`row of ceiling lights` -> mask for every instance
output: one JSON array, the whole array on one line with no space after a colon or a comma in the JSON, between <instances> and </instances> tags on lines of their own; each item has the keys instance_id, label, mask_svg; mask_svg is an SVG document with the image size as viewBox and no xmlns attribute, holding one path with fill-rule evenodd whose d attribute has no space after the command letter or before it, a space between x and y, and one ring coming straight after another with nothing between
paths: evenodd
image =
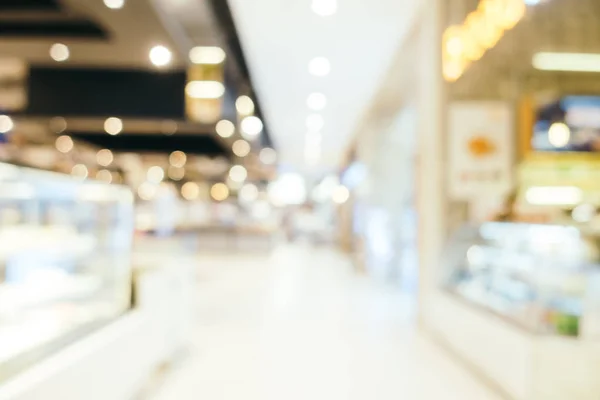
<instances>
[{"instance_id":1,"label":"row of ceiling lights","mask_svg":"<svg viewBox=\"0 0 600 400\"><path fill-rule=\"evenodd\" d=\"M322 130L325 124L325 120L319 112L324 110L327 105L327 99L326 95L320 92L314 92L309 94L306 100L307 107L313 112L306 117L306 126L307 132L305 136L305 160L307 164L312 165L317 164L321 156ZM309 61L308 68L308 72L312 75L319 78L326 77L330 73L332 68L329 60L326 57L318 56ZM333 15L337 12L337 0L312 0L311 7L312 11L319 16L324 17L329 17Z\"/></svg>"},{"instance_id":2,"label":"row of ceiling lights","mask_svg":"<svg viewBox=\"0 0 600 400\"><path fill-rule=\"evenodd\" d=\"M236 108L241 115L246 115L241 123L242 135L247 139L255 139L263 129L262 121L257 117L251 115L254 111L254 102L247 96L240 96L236 102ZM224 87L221 82L205 81L192 81L186 87L186 95L195 98L220 98L224 93ZM204 47L197 46L191 49L189 53L190 61L195 64L210 64L215 65L224 62L226 55L223 49L214 46ZM157 67L163 67L169 65L172 60L172 52L164 46L158 45L152 48L149 53L149 60ZM70 49L65 43L55 43L50 47L50 57L57 62L66 62L70 56ZM105 119L104 130L111 135L118 135L123 129L123 121L115 116ZM316 75L321 76L326 75L330 68L326 59L317 58L311 62L310 70ZM62 135L56 139L56 148L63 153L69 153L74 147L73 139L66 135ZM216 127L218 134L223 137L231 137L235 131L235 126L231 121L223 120L218 123ZM239 139L234 142L232 150L239 157L244 157L249 154L251 147L247 140ZM276 162L276 152L270 148L263 148L259 156L261 161L265 164L272 164ZM247 176L246 170L241 166L234 166L230 172L230 179L234 181L244 181ZM113 158L112 152L106 149L98 151L98 160L100 165L111 165ZM2 115L0 119L0 133L6 133L13 129L14 125L10 117ZM104 4L109 8L115 10L121 9L125 4L125 0L104 0ZM73 175L87 178L87 166L78 163L73 169ZM158 176L158 167L152 167L149 171L149 178ZM183 175L172 173L169 177L182 179ZM164 171L160 169L162 173L161 182L164 177ZM171 166L175 168L182 168L175 165ZM317 103L322 100L316 99ZM171 158L176 154L172 153Z\"/></svg>"}]
</instances>

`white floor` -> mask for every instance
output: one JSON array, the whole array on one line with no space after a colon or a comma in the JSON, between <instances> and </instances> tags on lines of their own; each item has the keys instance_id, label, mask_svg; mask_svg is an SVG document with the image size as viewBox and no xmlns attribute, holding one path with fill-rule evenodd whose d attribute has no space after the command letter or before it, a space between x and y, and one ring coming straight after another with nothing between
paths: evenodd
<instances>
[{"instance_id":1,"label":"white floor","mask_svg":"<svg viewBox=\"0 0 600 400\"><path fill-rule=\"evenodd\" d=\"M414 400L499 400L440 348L418 333L414 326L410 299L400 294L398 289L355 274L346 258L331 250L297 245L278 248L271 256L228 256L199 259L197 326L189 353L178 365L168 372L150 400L384 400L391 399Z\"/></svg>"}]
</instances>

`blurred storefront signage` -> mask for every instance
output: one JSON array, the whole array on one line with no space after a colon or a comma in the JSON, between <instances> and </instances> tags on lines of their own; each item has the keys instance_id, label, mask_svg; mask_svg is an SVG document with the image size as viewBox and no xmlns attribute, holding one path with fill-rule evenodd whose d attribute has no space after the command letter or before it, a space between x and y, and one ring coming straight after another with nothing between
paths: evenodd
<instances>
[{"instance_id":1,"label":"blurred storefront signage","mask_svg":"<svg viewBox=\"0 0 600 400\"><path fill-rule=\"evenodd\" d=\"M502 102L458 102L451 104L449 112L448 163L448 186L449 196L454 200L472 200L483 195L490 196L501 196L506 194L512 189L513 181L514 142L513 133L513 113L509 104Z\"/></svg>"},{"instance_id":2,"label":"blurred storefront signage","mask_svg":"<svg viewBox=\"0 0 600 400\"><path fill-rule=\"evenodd\" d=\"M450 82L458 80L463 74L470 64L477 61L484 55L486 51L494 47L502 37L505 32L514 28L526 13L526 4L524 0L481 0L477 9L470 13L462 25L449 26L444 33L442 41L443 60L443 74L445 79Z\"/></svg>"}]
</instances>

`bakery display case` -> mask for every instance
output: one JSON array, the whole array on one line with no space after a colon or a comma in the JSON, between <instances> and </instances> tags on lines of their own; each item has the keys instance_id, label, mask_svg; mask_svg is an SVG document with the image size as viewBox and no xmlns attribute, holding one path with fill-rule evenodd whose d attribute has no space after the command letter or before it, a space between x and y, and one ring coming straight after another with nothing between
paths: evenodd
<instances>
[{"instance_id":1,"label":"bakery display case","mask_svg":"<svg viewBox=\"0 0 600 400\"><path fill-rule=\"evenodd\" d=\"M474 305L491 312L532 333L576 337L597 335L598 305L600 266L599 237L571 226L489 222L476 227L465 226L457 233L450 244L446 260L445 289Z\"/></svg>"},{"instance_id":2,"label":"bakery display case","mask_svg":"<svg viewBox=\"0 0 600 400\"><path fill-rule=\"evenodd\" d=\"M77 180L69 176L19 167L0 163L0 382L55 350L113 320L127 310L131 303L131 250L133 235L133 197L128 188L96 182Z\"/></svg>"}]
</instances>

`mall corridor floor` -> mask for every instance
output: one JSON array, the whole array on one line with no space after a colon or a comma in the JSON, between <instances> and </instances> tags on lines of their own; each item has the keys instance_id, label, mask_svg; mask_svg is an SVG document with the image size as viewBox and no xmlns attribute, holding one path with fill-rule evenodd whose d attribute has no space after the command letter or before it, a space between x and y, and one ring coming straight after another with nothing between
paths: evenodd
<instances>
[{"instance_id":1,"label":"mall corridor floor","mask_svg":"<svg viewBox=\"0 0 600 400\"><path fill-rule=\"evenodd\" d=\"M395 288L354 273L349 261L333 250L302 245L281 246L269 256L216 256L199 258L196 315L197 320L192 345L176 364L165 372L148 396L149 400L400 400L500 400L435 344L417 332L413 322L413 308L409 296L404 296Z\"/></svg>"}]
</instances>

